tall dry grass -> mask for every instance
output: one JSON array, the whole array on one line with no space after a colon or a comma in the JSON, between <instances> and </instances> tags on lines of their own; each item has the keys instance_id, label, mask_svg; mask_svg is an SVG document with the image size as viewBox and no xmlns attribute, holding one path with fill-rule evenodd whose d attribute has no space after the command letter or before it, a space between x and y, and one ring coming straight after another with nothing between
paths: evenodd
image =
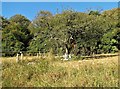
<instances>
[{"instance_id":1,"label":"tall dry grass","mask_svg":"<svg viewBox=\"0 0 120 89\"><path fill-rule=\"evenodd\" d=\"M58 60L60 61L54 61L58 59L55 58L55 56L49 53L48 53L45 58L34 58L34 57L30 59L29 58L24 60L17 63L13 62L12 64L12 59L7 58L3 58L3 60L10 60L10 62L8 61L3 61L2 66L3 64L2 71L2 76L3 84L2 82L3 87L118 87L118 56L114 57L104 58L100 59L78 60L80 59L69 61L64 61Z\"/></svg>"}]
</instances>

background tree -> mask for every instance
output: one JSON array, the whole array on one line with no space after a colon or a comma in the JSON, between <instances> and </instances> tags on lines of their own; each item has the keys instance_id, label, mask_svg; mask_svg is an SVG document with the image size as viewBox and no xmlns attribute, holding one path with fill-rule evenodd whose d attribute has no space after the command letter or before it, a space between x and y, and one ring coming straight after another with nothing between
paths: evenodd
<instances>
[{"instance_id":1,"label":"background tree","mask_svg":"<svg viewBox=\"0 0 120 89\"><path fill-rule=\"evenodd\" d=\"M2 32L3 36L2 34L2 50L5 54L5 56L15 55L13 54L15 53L11 53L15 51L16 51L16 52L24 49L24 44L18 40L17 41L16 35L13 34L16 33L17 33L18 28L20 28L16 23L12 22L10 24L6 26Z\"/></svg>"},{"instance_id":2,"label":"background tree","mask_svg":"<svg viewBox=\"0 0 120 89\"><path fill-rule=\"evenodd\" d=\"M32 35L29 29L28 28L29 24L31 23L30 20L29 20L25 17L21 15L17 14L18 15L13 16L9 19L11 22L15 22L18 26L18 30L17 28L14 32L13 30L13 33L17 40L23 43L24 49L21 50L26 51L28 50L26 49L29 45L29 41L32 39Z\"/></svg>"},{"instance_id":3,"label":"background tree","mask_svg":"<svg viewBox=\"0 0 120 89\"><path fill-rule=\"evenodd\" d=\"M12 52L15 51L13 52L22 51L26 51L26 47L30 46L29 45L29 42L32 37L32 36L28 28L27 28L30 23L30 21L25 17L21 15L16 15L12 17L8 20L9 22L9 24L5 25L3 23L3 26L2 35L3 33L2 38L2 47L3 53L4 51L6 55L11 53L12 50ZM11 54L12 55L15 53Z\"/></svg>"},{"instance_id":4,"label":"background tree","mask_svg":"<svg viewBox=\"0 0 120 89\"><path fill-rule=\"evenodd\" d=\"M35 19L36 20L33 20L29 27L30 31L31 29L32 34L34 34L34 36L31 42L29 48L28 46L29 51L39 51L40 50L42 52L46 52L50 49L48 49L49 47L47 46L50 46L49 39L51 34L51 30L52 28L50 24L50 22L52 15L50 12L46 11L40 11L37 15Z\"/></svg>"},{"instance_id":5,"label":"background tree","mask_svg":"<svg viewBox=\"0 0 120 89\"><path fill-rule=\"evenodd\" d=\"M4 18L3 16L0 16L0 30L1 30L6 27L9 23L10 22L6 19L8 18Z\"/></svg>"},{"instance_id":6,"label":"background tree","mask_svg":"<svg viewBox=\"0 0 120 89\"><path fill-rule=\"evenodd\" d=\"M36 52L40 51L45 53L50 51L52 49L54 54L57 54L62 55L65 53L69 55L69 54L80 55L90 55L104 53L112 53L117 52L120 47L120 26L118 14L118 9L114 9L112 10L108 10L101 13L97 11L91 11L88 13L84 13L78 12L71 10L65 10L61 13L56 13L58 14L53 15L48 11L41 11L38 13L33 21L29 21L26 17L23 16L18 14L14 16L13 15L10 19L6 19L3 17L1 17L3 21L2 29L3 37L2 39L3 51L21 51L19 50L25 51Z\"/></svg>"}]
</instances>

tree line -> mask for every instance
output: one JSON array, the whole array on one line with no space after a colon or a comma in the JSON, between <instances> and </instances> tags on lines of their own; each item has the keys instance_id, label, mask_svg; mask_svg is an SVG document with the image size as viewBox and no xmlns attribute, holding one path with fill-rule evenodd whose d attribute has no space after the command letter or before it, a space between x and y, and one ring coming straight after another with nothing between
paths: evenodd
<instances>
[{"instance_id":1,"label":"tree line","mask_svg":"<svg viewBox=\"0 0 120 89\"><path fill-rule=\"evenodd\" d=\"M53 53L61 55L68 51L68 54L81 55L88 55L106 53L113 53L117 52L120 48L120 28L119 15L118 16L119 10L120 9L116 8L114 9L101 12L97 11L89 11L88 13L78 12L71 10L65 10L60 13L58 13L54 15L50 12L48 11L40 11L32 21L31 21L24 16L19 14L17 14L13 16L8 19L3 17L4 16L0 16L0 18L2 21L2 25L0 27L0 32L2 32L2 48L3 56L12 56L16 54L14 52L24 51L29 52L36 52L40 51L42 53L48 53L51 49Z\"/></svg>"}]
</instances>

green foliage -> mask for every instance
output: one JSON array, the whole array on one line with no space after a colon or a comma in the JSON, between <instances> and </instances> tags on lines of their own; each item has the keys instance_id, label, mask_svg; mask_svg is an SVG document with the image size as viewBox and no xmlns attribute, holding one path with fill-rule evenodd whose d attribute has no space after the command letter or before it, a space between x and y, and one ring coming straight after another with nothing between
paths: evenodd
<instances>
[{"instance_id":1,"label":"green foliage","mask_svg":"<svg viewBox=\"0 0 120 89\"><path fill-rule=\"evenodd\" d=\"M32 36L28 28L27 28L30 23L30 21L28 19L21 15L16 15L12 17L8 20L9 22L9 24L5 25L3 24L7 23L3 20L4 21L3 23L2 38L2 49L4 53L5 51L5 56L9 55L8 54L13 55L14 53L12 54L11 51L13 52L14 50L14 52L23 51L23 50L26 51L26 49L29 45L29 41L31 40Z\"/></svg>"},{"instance_id":2,"label":"green foliage","mask_svg":"<svg viewBox=\"0 0 120 89\"><path fill-rule=\"evenodd\" d=\"M6 27L9 23L9 21L5 18L1 16L0 17L0 30L1 30Z\"/></svg>"},{"instance_id":3,"label":"green foliage","mask_svg":"<svg viewBox=\"0 0 120 89\"><path fill-rule=\"evenodd\" d=\"M91 11L90 10L89 15L94 15L99 16L100 14L100 12L98 11Z\"/></svg>"},{"instance_id":4,"label":"green foliage","mask_svg":"<svg viewBox=\"0 0 120 89\"><path fill-rule=\"evenodd\" d=\"M9 19L9 21L17 23L19 25L21 26L19 27L26 29L30 23L30 20L29 20L25 17L19 14L17 14L13 16ZM24 31L25 31L25 30L24 29Z\"/></svg>"},{"instance_id":5,"label":"green foliage","mask_svg":"<svg viewBox=\"0 0 120 89\"><path fill-rule=\"evenodd\" d=\"M41 11L36 15L35 19L31 22L25 17L21 15L17 14L18 15L13 16L8 20L3 17L1 17L3 21L2 33L3 33L2 43L3 47L3 51L19 51L19 50L32 52L36 52L41 51L39 52L45 53L49 52L50 49L52 49L54 54L60 54L60 55L64 54L66 49L67 49L69 54L70 53L76 55L90 55L95 54L106 53L117 52L120 47L120 32L118 19L117 15L118 9L115 9L111 10L105 11L101 13L98 11L90 11L87 15L87 13L76 12L72 10L66 10L61 13L53 15L48 11Z\"/></svg>"},{"instance_id":6,"label":"green foliage","mask_svg":"<svg viewBox=\"0 0 120 89\"><path fill-rule=\"evenodd\" d=\"M14 23L11 23L5 27L3 31L2 32L3 36L2 34L2 51L6 53L6 57L8 53L9 54L10 51L19 51L23 49L24 49L24 47L23 43L18 40L17 37L18 35L13 34L16 32L17 34L16 30L17 31L19 27L16 23L12 22Z\"/></svg>"}]
</instances>

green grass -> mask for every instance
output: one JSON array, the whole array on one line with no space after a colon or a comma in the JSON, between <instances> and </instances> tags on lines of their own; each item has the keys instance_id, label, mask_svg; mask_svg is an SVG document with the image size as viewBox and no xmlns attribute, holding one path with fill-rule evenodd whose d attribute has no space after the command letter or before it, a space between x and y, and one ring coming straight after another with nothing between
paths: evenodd
<instances>
[{"instance_id":1,"label":"green grass","mask_svg":"<svg viewBox=\"0 0 120 89\"><path fill-rule=\"evenodd\" d=\"M80 60L62 61L59 60L55 61L55 57L53 61L52 59L51 61L50 54L48 58L47 56L46 59L40 58L39 59L35 58L28 60L27 59L17 63L4 61L2 64L3 65L2 70L2 86L5 87L118 87L118 56L114 57L99 59ZM3 59L5 60L5 58ZM53 56L52 57L53 59Z\"/></svg>"}]
</instances>

